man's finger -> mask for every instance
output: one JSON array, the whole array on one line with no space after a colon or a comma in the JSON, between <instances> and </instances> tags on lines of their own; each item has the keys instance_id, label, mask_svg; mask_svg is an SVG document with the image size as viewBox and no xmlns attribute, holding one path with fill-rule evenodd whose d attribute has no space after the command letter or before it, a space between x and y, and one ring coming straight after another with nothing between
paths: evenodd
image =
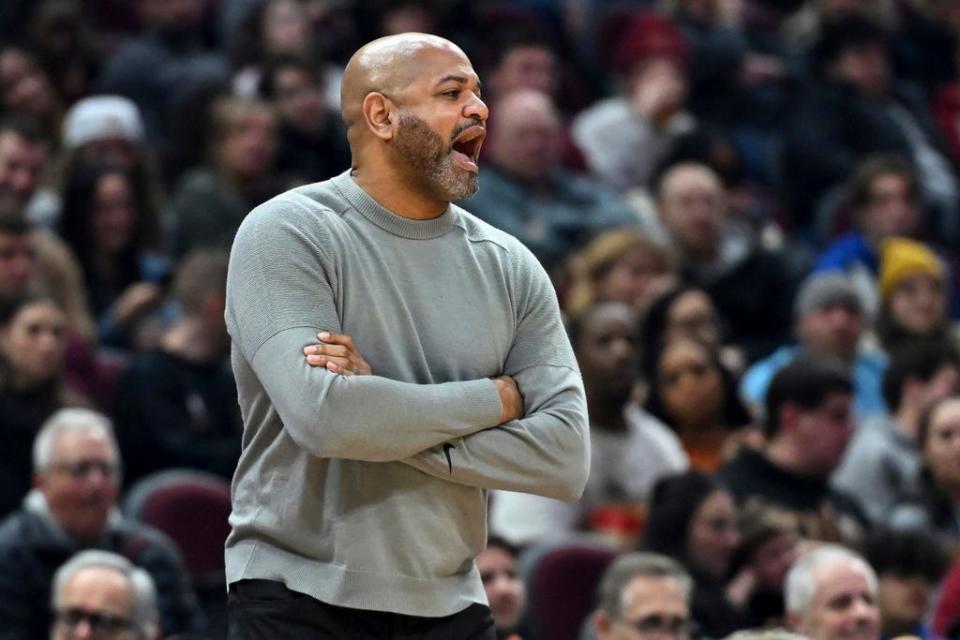
<instances>
[{"instance_id":1,"label":"man's finger","mask_svg":"<svg viewBox=\"0 0 960 640\"><path fill-rule=\"evenodd\" d=\"M329 332L328 330L317 334L318 338L322 341L328 343L344 345L350 349L355 350L353 341L351 336L346 334Z\"/></svg>"}]
</instances>

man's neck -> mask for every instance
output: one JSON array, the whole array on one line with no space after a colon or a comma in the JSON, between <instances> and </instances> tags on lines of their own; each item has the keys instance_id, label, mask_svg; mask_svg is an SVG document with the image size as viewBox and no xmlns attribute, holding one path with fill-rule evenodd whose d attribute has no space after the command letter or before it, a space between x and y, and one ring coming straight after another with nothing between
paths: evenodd
<instances>
[{"instance_id":1,"label":"man's neck","mask_svg":"<svg viewBox=\"0 0 960 640\"><path fill-rule=\"evenodd\" d=\"M363 167L357 167L352 170L352 175L358 186L383 207L402 217L415 220L427 220L439 217L447 208L449 204L423 192L408 182L396 169L385 163L372 163Z\"/></svg>"}]
</instances>

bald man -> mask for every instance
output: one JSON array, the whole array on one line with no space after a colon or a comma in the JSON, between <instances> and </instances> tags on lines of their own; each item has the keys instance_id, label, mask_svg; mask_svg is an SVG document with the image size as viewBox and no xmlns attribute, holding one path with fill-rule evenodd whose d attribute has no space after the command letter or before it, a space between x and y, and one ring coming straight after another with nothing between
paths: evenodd
<instances>
[{"instance_id":1,"label":"bald man","mask_svg":"<svg viewBox=\"0 0 960 640\"><path fill-rule=\"evenodd\" d=\"M226 553L231 638L494 638L494 628L474 559L486 542L486 490L503 488L572 501L580 497L588 472L589 442L583 387L550 282L534 257L516 239L487 225L451 203L477 190L477 159L488 114L480 95L480 82L465 54L449 41L421 34L401 34L372 42L354 54L343 74L342 109L352 154L352 168L331 180L291 190L258 207L246 218L235 239L229 268L226 316L245 429L242 454L233 482L233 509Z\"/></svg>"}]
</instances>

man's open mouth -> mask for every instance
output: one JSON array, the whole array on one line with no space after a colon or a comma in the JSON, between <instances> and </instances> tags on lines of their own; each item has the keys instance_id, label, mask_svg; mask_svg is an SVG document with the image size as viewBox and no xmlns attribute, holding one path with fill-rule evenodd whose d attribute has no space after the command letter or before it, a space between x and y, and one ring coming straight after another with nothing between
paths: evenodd
<instances>
[{"instance_id":1,"label":"man's open mouth","mask_svg":"<svg viewBox=\"0 0 960 640\"><path fill-rule=\"evenodd\" d=\"M477 163L481 147L486 135L486 131L484 127L477 125L463 130L454 140L452 147L454 159L465 168L470 171L477 172L478 168Z\"/></svg>"}]
</instances>

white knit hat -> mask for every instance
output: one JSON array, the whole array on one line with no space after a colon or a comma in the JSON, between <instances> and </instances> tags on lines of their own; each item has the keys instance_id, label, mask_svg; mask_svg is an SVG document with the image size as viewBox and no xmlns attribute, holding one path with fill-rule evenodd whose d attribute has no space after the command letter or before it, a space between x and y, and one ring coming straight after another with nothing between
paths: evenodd
<instances>
[{"instance_id":1,"label":"white knit hat","mask_svg":"<svg viewBox=\"0 0 960 640\"><path fill-rule=\"evenodd\" d=\"M144 129L139 110L134 103L125 97L112 95L99 95L81 99L71 107L64 120L63 131L63 142L66 147L74 148L93 141L116 138L139 142L144 139Z\"/></svg>"}]
</instances>

